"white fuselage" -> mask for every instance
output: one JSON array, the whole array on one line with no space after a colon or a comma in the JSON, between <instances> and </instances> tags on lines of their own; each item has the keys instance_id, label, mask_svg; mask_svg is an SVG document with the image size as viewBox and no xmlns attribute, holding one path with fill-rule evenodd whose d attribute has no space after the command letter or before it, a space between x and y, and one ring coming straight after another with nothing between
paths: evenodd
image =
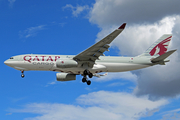
<instances>
[{"instance_id":1,"label":"white fuselage","mask_svg":"<svg viewBox=\"0 0 180 120\"><path fill-rule=\"evenodd\" d=\"M74 67L68 68L60 68L56 66L56 61L58 60L62 60L71 59L75 56L71 55L49 55L31 54L25 54L27 55L22 55L14 56L4 62L5 64L18 70L25 71L32 70L49 71L53 71L69 73L76 74L83 74L83 72L85 68L81 66ZM98 58L100 59L98 60L97 60L92 68L88 68L91 73L110 72L118 72L129 71L144 68L154 65L151 61L149 57L114 57L102 56Z\"/></svg>"}]
</instances>

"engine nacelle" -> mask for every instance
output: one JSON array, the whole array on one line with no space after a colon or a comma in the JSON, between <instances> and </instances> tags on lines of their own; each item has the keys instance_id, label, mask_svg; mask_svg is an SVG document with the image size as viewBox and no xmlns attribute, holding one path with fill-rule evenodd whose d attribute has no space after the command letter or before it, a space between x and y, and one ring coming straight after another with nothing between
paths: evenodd
<instances>
[{"instance_id":1,"label":"engine nacelle","mask_svg":"<svg viewBox=\"0 0 180 120\"><path fill-rule=\"evenodd\" d=\"M68 68L77 67L78 65L79 64L75 61L71 59L58 59L56 62L56 67L61 68Z\"/></svg>"},{"instance_id":2,"label":"engine nacelle","mask_svg":"<svg viewBox=\"0 0 180 120\"><path fill-rule=\"evenodd\" d=\"M63 73L57 73L56 75L57 81L67 81L76 80L76 75L75 74Z\"/></svg>"}]
</instances>

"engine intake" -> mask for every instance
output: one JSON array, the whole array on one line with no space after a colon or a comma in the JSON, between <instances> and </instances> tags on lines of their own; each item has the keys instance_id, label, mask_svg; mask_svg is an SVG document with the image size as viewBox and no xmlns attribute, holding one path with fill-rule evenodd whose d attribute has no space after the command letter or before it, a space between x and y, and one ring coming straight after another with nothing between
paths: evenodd
<instances>
[{"instance_id":1,"label":"engine intake","mask_svg":"<svg viewBox=\"0 0 180 120\"><path fill-rule=\"evenodd\" d=\"M63 73L57 73L56 75L57 81L67 81L76 80L76 75L75 74Z\"/></svg>"},{"instance_id":2,"label":"engine intake","mask_svg":"<svg viewBox=\"0 0 180 120\"><path fill-rule=\"evenodd\" d=\"M56 67L61 68L68 68L77 67L78 65L79 64L75 61L70 59L58 59L56 62Z\"/></svg>"}]
</instances>

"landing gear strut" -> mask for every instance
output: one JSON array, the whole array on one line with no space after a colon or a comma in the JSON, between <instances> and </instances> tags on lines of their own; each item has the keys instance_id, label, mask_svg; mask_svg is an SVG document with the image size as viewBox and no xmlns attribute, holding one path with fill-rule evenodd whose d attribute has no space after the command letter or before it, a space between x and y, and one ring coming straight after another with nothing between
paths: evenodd
<instances>
[{"instance_id":1,"label":"landing gear strut","mask_svg":"<svg viewBox=\"0 0 180 120\"><path fill-rule=\"evenodd\" d=\"M21 74L22 72L21 77L24 78L25 77L24 72L22 69Z\"/></svg>"},{"instance_id":2,"label":"landing gear strut","mask_svg":"<svg viewBox=\"0 0 180 120\"><path fill-rule=\"evenodd\" d=\"M84 70L83 74L84 78L83 76L82 81L84 84L86 81L87 85L90 85L91 83L91 81L86 79L88 78L86 76L88 75L89 78L92 78L93 76L93 74L88 70Z\"/></svg>"}]
</instances>

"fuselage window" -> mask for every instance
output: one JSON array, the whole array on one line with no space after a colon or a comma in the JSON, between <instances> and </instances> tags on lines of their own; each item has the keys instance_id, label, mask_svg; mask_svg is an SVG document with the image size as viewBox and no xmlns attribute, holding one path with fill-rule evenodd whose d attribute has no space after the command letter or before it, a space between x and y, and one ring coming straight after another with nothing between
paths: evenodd
<instances>
[{"instance_id":1,"label":"fuselage window","mask_svg":"<svg viewBox=\"0 0 180 120\"><path fill-rule=\"evenodd\" d=\"M13 59L13 57L9 58L12 59Z\"/></svg>"}]
</instances>

